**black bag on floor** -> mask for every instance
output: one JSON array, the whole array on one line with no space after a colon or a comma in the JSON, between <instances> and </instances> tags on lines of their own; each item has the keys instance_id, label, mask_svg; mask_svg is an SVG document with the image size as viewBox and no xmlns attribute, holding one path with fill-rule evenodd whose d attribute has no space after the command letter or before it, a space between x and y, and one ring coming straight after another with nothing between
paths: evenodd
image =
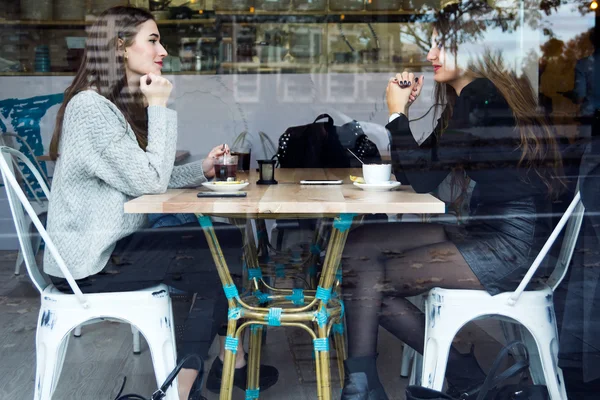
<instances>
[{"instance_id":1,"label":"black bag on floor","mask_svg":"<svg viewBox=\"0 0 600 400\"><path fill-rule=\"evenodd\" d=\"M549 395L546 386L542 385L512 384L497 388L501 383L515 376L529 368L529 355L526 347L521 341L513 341L505 346L500 352L489 371L486 379L480 388L468 393L461 395L460 400L549 400ZM406 388L406 400L459 400L438 391L418 386L410 386ZM521 347L524 353L524 360L519 361L498 375L498 371L502 362L509 352L513 347Z\"/></svg>"}]
</instances>

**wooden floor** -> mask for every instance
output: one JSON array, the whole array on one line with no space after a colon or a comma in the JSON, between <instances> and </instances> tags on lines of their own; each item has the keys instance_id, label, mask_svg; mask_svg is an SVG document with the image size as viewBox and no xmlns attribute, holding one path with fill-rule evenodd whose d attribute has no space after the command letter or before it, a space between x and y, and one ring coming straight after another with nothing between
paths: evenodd
<instances>
[{"instance_id":1,"label":"wooden floor","mask_svg":"<svg viewBox=\"0 0 600 400\"><path fill-rule=\"evenodd\" d=\"M66 359L54 398L58 400L113 400L126 376L127 382L125 392L149 396L156 388L148 349L143 342L141 355L133 355L130 327L124 324L105 322L83 327L82 338L71 338ZM18 277L13 274L16 252L0 252L0 356L0 400L28 400L33 398L35 359L35 331L39 307L39 294L31 284L25 270ZM279 399L302 400L317 399L313 363L312 346L307 336L296 330L279 328L269 328L266 344L263 348L263 363L274 365L280 370L280 381L273 387L261 394L261 399ZM378 369L391 400L404 399L404 389L408 380L399 377L402 344L382 329L380 335ZM497 342L479 329L474 329L478 337L478 354L483 350L493 355L497 350ZM335 362L331 362L335 400L340 390ZM213 359L217 352L217 346L213 344L211 358L206 363L206 369L210 368ZM244 391L235 389L234 399L244 399ZM205 392L209 400L218 399L218 395ZM485 357L484 364L492 361L493 357ZM469 340L473 338L473 332L466 332ZM493 333L497 336L497 330L492 328Z\"/></svg>"}]
</instances>

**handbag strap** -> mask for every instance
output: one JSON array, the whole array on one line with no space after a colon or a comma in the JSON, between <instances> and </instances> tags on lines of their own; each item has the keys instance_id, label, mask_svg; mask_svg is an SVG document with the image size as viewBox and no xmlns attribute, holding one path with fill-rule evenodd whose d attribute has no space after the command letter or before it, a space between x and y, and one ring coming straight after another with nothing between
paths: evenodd
<instances>
[{"instance_id":1,"label":"handbag strap","mask_svg":"<svg viewBox=\"0 0 600 400\"><path fill-rule=\"evenodd\" d=\"M332 126L334 125L334 121L332 117L330 115L326 114L321 114L315 119L313 123L315 123L320 120L326 118L328 119L327 124Z\"/></svg>"},{"instance_id":2,"label":"handbag strap","mask_svg":"<svg viewBox=\"0 0 600 400\"><path fill-rule=\"evenodd\" d=\"M514 341L509 343L500 351L488 373L488 374L484 382L480 388L476 400L484 400L487 394L505 380L510 378L526 370L529 366L529 355L526 346L520 341ZM524 351L524 360L520 360L500 374L496 376L502 362L509 352L513 347L521 347Z\"/></svg>"},{"instance_id":3,"label":"handbag strap","mask_svg":"<svg viewBox=\"0 0 600 400\"><path fill-rule=\"evenodd\" d=\"M172 372L168 376L165 381L159 389L153 393L150 400L162 400L166 396L166 392L171 385L173 381L182 368L185 362L191 358L195 358L199 363L200 367L199 375L202 376L203 372L203 361L201 357L196 354L189 354L181 360Z\"/></svg>"}]
</instances>

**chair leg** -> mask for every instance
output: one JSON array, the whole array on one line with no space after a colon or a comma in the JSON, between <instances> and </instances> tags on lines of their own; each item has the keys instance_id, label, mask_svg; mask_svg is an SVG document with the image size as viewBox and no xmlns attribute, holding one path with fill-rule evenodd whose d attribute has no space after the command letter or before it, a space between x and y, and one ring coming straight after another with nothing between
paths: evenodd
<instances>
[{"instance_id":1,"label":"chair leg","mask_svg":"<svg viewBox=\"0 0 600 400\"><path fill-rule=\"evenodd\" d=\"M15 270L14 273L15 275L19 275L21 266L23 264L24 260L23 255L21 250L19 250L15 266Z\"/></svg>"},{"instance_id":2,"label":"chair leg","mask_svg":"<svg viewBox=\"0 0 600 400\"><path fill-rule=\"evenodd\" d=\"M229 350L226 345L225 350L225 356L223 362L223 367L221 387L219 397L220 400L231 400L232 396L233 386L233 382L235 370L235 354L233 350ZM227 335L233 337L236 331L237 325L237 320L230 319L228 322L228 327L227 331Z\"/></svg>"},{"instance_id":3,"label":"chair leg","mask_svg":"<svg viewBox=\"0 0 600 400\"><path fill-rule=\"evenodd\" d=\"M544 385L546 380L543 366L541 360L541 356L536 341L528 329L521 325L519 327L519 334L518 339L522 340L528 350L529 356L529 369L531 378L534 384ZM519 354L513 355L513 358L525 360L524 352L523 354Z\"/></svg>"},{"instance_id":4,"label":"chair leg","mask_svg":"<svg viewBox=\"0 0 600 400\"><path fill-rule=\"evenodd\" d=\"M558 366L558 341L556 335L551 335L554 337L548 337L547 333L555 331L554 327L547 329L539 329L540 334L525 327L523 330L523 339L530 354L530 372L534 383L545 384L548 390L551 400L561 400L567 398L562 371Z\"/></svg>"},{"instance_id":5,"label":"chair leg","mask_svg":"<svg viewBox=\"0 0 600 400\"><path fill-rule=\"evenodd\" d=\"M82 332L80 331L82 330L81 325L78 325L74 330L73 336L77 338L81 337Z\"/></svg>"},{"instance_id":6,"label":"chair leg","mask_svg":"<svg viewBox=\"0 0 600 400\"><path fill-rule=\"evenodd\" d=\"M331 391L331 382L330 359L330 351L317 351L315 361L318 367L317 372L317 385L321 388L319 400L332 400Z\"/></svg>"},{"instance_id":7,"label":"chair leg","mask_svg":"<svg viewBox=\"0 0 600 400\"><path fill-rule=\"evenodd\" d=\"M452 342L454 336L454 332L435 339L427 339L423 358L422 381L422 385L428 388L440 391L442 390L444 382L446 366L449 352Z\"/></svg>"},{"instance_id":8,"label":"chair leg","mask_svg":"<svg viewBox=\"0 0 600 400\"><path fill-rule=\"evenodd\" d=\"M34 397L35 400L51 400L57 384L61 372L68 343L69 334L65 335L62 340L58 340L60 336L55 334L45 335L38 332L38 336L36 340L36 371Z\"/></svg>"},{"instance_id":9,"label":"chair leg","mask_svg":"<svg viewBox=\"0 0 600 400\"><path fill-rule=\"evenodd\" d=\"M422 355L415 351L412 361L412 369L409 380L409 385L413 385L422 386L422 379L423 359Z\"/></svg>"},{"instance_id":10,"label":"chair leg","mask_svg":"<svg viewBox=\"0 0 600 400\"><path fill-rule=\"evenodd\" d=\"M345 371L344 362L346 358L346 352L345 339L344 334L345 330L342 332L335 332L333 335L334 342L338 367L338 371L340 379L341 385L343 388L345 377ZM345 328L345 324L342 322L342 326Z\"/></svg>"},{"instance_id":11,"label":"chair leg","mask_svg":"<svg viewBox=\"0 0 600 400\"><path fill-rule=\"evenodd\" d=\"M416 352L408 345L404 344L403 349L400 374L402 378L407 378L411 374L412 360Z\"/></svg>"},{"instance_id":12,"label":"chair leg","mask_svg":"<svg viewBox=\"0 0 600 400\"><path fill-rule=\"evenodd\" d=\"M259 324L251 325L250 334L248 360L248 368L246 400L259 399L258 393L260 381L260 363L262 343L263 331L264 330L263 326Z\"/></svg>"},{"instance_id":13,"label":"chair leg","mask_svg":"<svg viewBox=\"0 0 600 400\"><path fill-rule=\"evenodd\" d=\"M142 328L141 331L145 333L145 338L151 353L152 359L157 385L161 386L176 365L176 353L174 345L170 337L169 337L159 330L154 331ZM165 400L179 400L179 396L177 388L177 381L175 380L172 385L166 393Z\"/></svg>"},{"instance_id":14,"label":"chair leg","mask_svg":"<svg viewBox=\"0 0 600 400\"><path fill-rule=\"evenodd\" d=\"M138 329L133 325L131 325L131 329L133 338L133 353L137 355L139 355L141 352L140 337L140 333Z\"/></svg>"}]
</instances>

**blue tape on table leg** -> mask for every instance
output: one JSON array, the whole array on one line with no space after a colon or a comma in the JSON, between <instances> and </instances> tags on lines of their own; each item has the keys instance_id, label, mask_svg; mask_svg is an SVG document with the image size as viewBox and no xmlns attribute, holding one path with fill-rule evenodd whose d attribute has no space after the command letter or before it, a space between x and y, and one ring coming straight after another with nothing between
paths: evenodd
<instances>
[{"instance_id":1,"label":"blue tape on table leg","mask_svg":"<svg viewBox=\"0 0 600 400\"><path fill-rule=\"evenodd\" d=\"M318 245L314 244L312 244L310 250L311 254L316 255L320 255L321 253L321 249Z\"/></svg>"},{"instance_id":2,"label":"blue tape on table leg","mask_svg":"<svg viewBox=\"0 0 600 400\"><path fill-rule=\"evenodd\" d=\"M269 295L261 292L262 291L258 290L253 293L256 298L258 299L259 303L260 304L267 303L269 300Z\"/></svg>"},{"instance_id":3,"label":"blue tape on table leg","mask_svg":"<svg viewBox=\"0 0 600 400\"><path fill-rule=\"evenodd\" d=\"M225 350L229 350L236 354L238 346L238 339L234 337L227 336L225 339L225 343L224 348Z\"/></svg>"},{"instance_id":4,"label":"blue tape on table leg","mask_svg":"<svg viewBox=\"0 0 600 400\"><path fill-rule=\"evenodd\" d=\"M263 275L262 274L262 270L259 268L249 268L248 270L248 274L249 280L251 280L255 278L258 279L262 279Z\"/></svg>"},{"instance_id":5,"label":"blue tape on table leg","mask_svg":"<svg viewBox=\"0 0 600 400\"><path fill-rule=\"evenodd\" d=\"M304 305L304 296L303 289L292 289L292 294L285 297L286 299L292 301L294 305Z\"/></svg>"},{"instance_id":6,"label":"blue tape on table leg","mask_svg":"<svg viewBox=\"0 0 600 400\"><path fill-rule=\"evenodd\" d=\"M342 271L341 264L338 268L338 270L336 272L336 278L341 284L342 280L343 273Z\"/></svg>"},{"instance_id":7,"label":"blue tape on table leg","mask_svg":"<svg viewBox=\"0 0 600 400\"><path fill-rule=\"evenodd\" d=\"M341 334L343 335L344 331L344 324L342 323L337 323L333 325L332 329L334 333Z\"/></svg>"},{"instance_id":8,"label":"blue tape on table leg","mask_svg":"<svg viewBox=\"0 0 600 400\"><path fill-rule=\"evenodd\" d=\"M231 320L237 320L241 318L243 314L243 309L240 307L233 307L228 310L228 319Z\"/></svg>"},{"instance_id":9,"label":"blue tape on table leg","mask_svg":"<svg viewBox=\"0 0 600 400\"><path fill-rule=\"evenodd\" d=\"M331 288L327 289L323 288L320 286L318 286L316 291L315 298L321 300L326 303L330 300L331 296Z\"/></svg>"},{"instance_id":10,"label":"blue tape on table leg","mask_svg":"<svg viewBox=\"0 0 600 400\"><path fill-rule=\"evenodd\" d=\"M282 308L274 308L269 308L269 312L266 318L267 321L270 326L281 326L281 320Z\"/></svg>"},{"instance_id":11,"label":"blue tape on table leg","mask_svg":"<svg viewBox=\"0 0 600 400\"><path fill-rule=\"evenodd\" d=\"M345 313L345 308L343 300L341 298L339 299L340 303L341 310L340 313L340 318L343 318Z\"/></svg>"},{"instance_id":12,"label":"blue tape on table leg","mask_svg":"<svg viewBox=\"0 0 600 400\"><path fill-rule=\"evenodd\" d=\"M328 322L329 314L327 311L327 309L323 307L314 313L316 321L320 327L324 327L327 323Z\"/></svg>"},{"instance_id":13,"label":"blue tape on table leg","mask_svg":"<svg viewBox=\"0 0 600 400\"><path fill-rule=\"evenodd\" d=\"M316 270L317 272L316 264L315 266L314 264L309 267L308 272L309 276L313 277L316 276Z\"/></svg>"},{"instance_id":14,"label":"blue tape on table leg","mask_svg":"<svg viewBox=\"0 0 600 400\"><path fill-rule=\"evenodd\" d=\"M329 351L329 342L328 338L316 338L318 339L313 339L313 343L315 351Z\"/></svg>"},{"instance_id":15,"label":"blue tape on table leg","mask_svg":"<svg viewBox=\"0 0 600 400\"><path fill-rule=\"evenodd\" d=\"M247 389L246 392L246 400L254 400L259 398L259 396L260 388L256 389Z\"/></svg>"},{"instance_id":16,"label":"blue tape on table leg","mask_svg":"<svg viewBox=\"0 0 600 400\"><path fill-rule=\"evenodd\" d=\"M276 276L277 277L285 277L285 265L283 264L276 264L275 268Z\"/></svg>"},{"instance_id":17,"label":"blue tape on table leg","mask_svg":"<svg viewBox=\"0 0 600 400\"><path fill-rule=\"evenodd\" d=\"M334 227L335 228L342 232L344 232L348 230L352 226L352 222L354 217L356 214L348 213L350 214L342 214L335 218L333 225Z\"/></svg>"},{"instance_id":18,"label":"blue tape on table leg","mask_svg":"<svg viewBox=\"0 0 600 400\"><path fill-rule=\"evenodd\" d=\"M235 284L232 284L228 285L224 285L223 288L227 299L230 299L238 297L239 294Z\"/></svg>"},{"instance_id":19,"label":"blue tape on table leg","mask_svg":"<svg viewBox=\"0 0 600 400\"><path fill-rule=\"evenodd\" d=\"M202 228L211 227L213 226L211 218L207 216L201 216L197 218Z\"/></svg>"}]
</instances>

